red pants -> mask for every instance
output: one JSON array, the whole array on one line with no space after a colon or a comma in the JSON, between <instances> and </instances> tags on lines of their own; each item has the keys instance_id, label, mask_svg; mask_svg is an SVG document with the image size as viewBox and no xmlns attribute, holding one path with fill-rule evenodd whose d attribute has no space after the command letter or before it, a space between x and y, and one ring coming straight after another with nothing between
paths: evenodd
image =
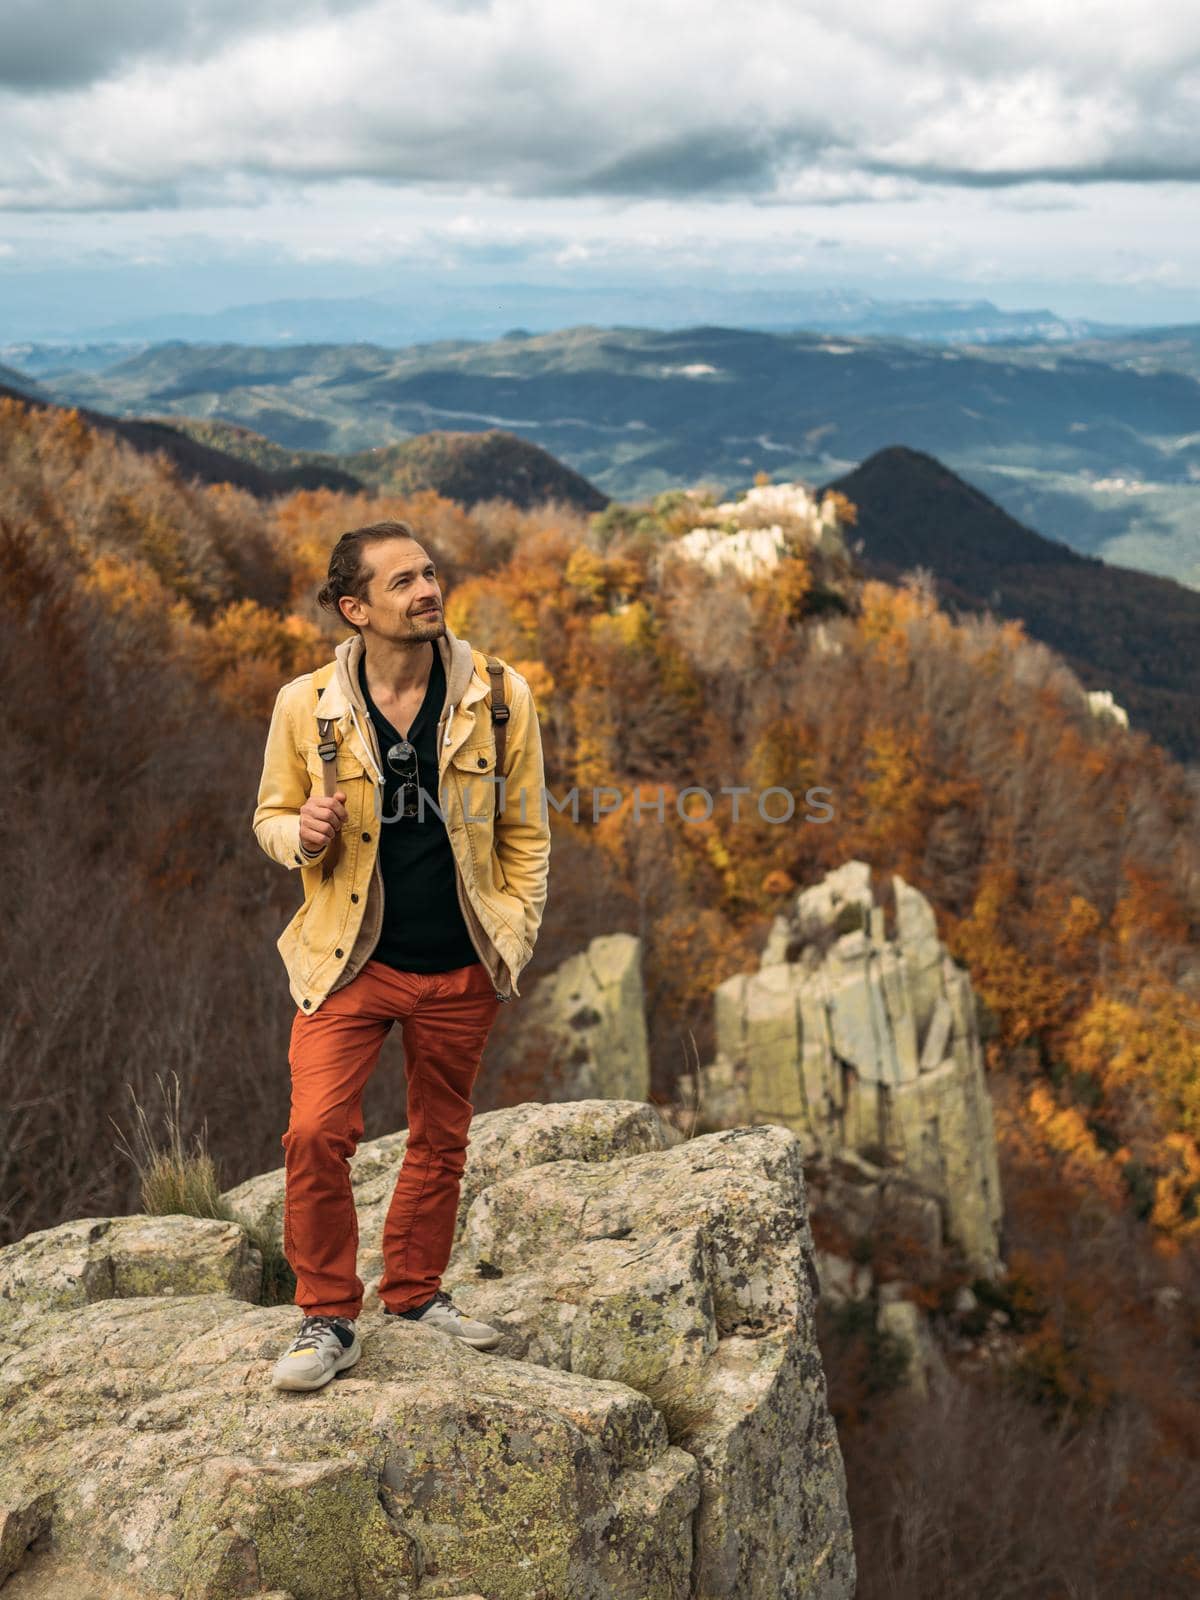
<instances>
[{"instance_id":1,"label":"red pants","mask_svg":"<svg viewBox=\"0 0 1200 1600\"><path fill-rule=\"evenodd\" d=\"M297 1278L295 1303L309 1313L358 1317L365 1289L357 1273L358 1219L351 1188L349 1161L363 1135L362 1096L392 1022L401 1020L407 1075L408 1144L385 1222L380 1297L387 1310L400 1311L428 1301L438 1288L451 1251L473 1108L470 1096L500 1001L483 962L441 973L407 973L370 959L352 981L329 995L314 1014L295 1013L290 1042L291 1112L283 1143L285 1157L284 1253Z\"/></svg>"}]
</instances>

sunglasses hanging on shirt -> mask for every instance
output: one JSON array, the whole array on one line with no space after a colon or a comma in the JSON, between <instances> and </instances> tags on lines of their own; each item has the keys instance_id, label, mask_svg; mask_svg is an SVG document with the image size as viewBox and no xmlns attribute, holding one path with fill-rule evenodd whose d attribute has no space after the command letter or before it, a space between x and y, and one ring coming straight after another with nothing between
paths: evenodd
<instances>
[{"instance_id":1,"label":"sunglasses hanging on shirt","mask_svg":"<svg viewBox=\"0 0 1200 1600\"><path fill-rule=\"evenodd\" d=\"M396 795L399 801L390 820L395 820L401 817L417 817L419 810L418 800L419 792L419 770L415 747L409 740L402 739L387 750L385 758L389 769L402 780Z\"/></svg>"}]
</instances>

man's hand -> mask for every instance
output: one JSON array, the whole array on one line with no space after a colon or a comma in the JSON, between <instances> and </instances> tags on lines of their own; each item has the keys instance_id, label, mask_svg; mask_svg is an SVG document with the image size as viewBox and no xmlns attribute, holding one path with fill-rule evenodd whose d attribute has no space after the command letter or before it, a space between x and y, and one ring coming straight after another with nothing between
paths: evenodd
<instances>
[{"instance_id":1,"label":"man's hand","mask_svg":"<svg viewBox=\"0 0 1200 1600\"><path fill-rule=\"evenodd\" d=\"M299 811L299 836L302 847L310 854L319 853L340 831L347 819L346 794L339 789L332 796L312 795L304 802Z\"/></svg>"}]
</instances>

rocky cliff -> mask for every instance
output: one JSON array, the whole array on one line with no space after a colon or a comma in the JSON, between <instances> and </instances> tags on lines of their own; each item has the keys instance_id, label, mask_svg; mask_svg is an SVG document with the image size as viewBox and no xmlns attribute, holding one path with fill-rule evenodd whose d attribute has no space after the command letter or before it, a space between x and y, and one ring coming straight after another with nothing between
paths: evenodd
<instances>
[{"instance_id":1,"label":"rocky cliff","mask_svg":"<svg viewBox=\"0 0 1200 1600\"><path fill-rule=\"evenodd\" d=\"M586 948L566 958L532 985L520 1011L515 1047L527 1079L530 1066L536 1065L545 1088L539 1093L556 1100L601 1098L647 1100L650 1094L650 1061L641 970L641 940L626 932L593 937Z\"/></svg>"},{"instance_id":2,"label":"rocky cliff","mask_svg":"<svg viewBox=\"0 0 1200 1600\"><path fill-rule=\"evenodd\" d=\"M745 1126L684 1141L648 1104L587 1099L560 1105L527 1104L478 1116L472 1128L454 1251L444 1283L464 1309L502 1327L504 1343L486 1354L420 1325L383 1319L372 1291L360 1321L366 1349L357 1366L312 1395L281 1395L268 1386L272 1364L298 1322L295 1307L254 1304L259 1260L240 1225L181 1217L83 1219L0 1250L0 1577L5 1600L168 1600L450 1600L705 1600L849 1600L856 1583L843 1469L812 1324L816 1278L799 1139L781 1125ZM352 1161L365 1278L378 1275L380 1230L407 1136L364 1143ZM240 1186L228 1196L247 1220L278 1224L284 1180L279 1170Z\"/></svg>"},{"instance_id":3,"label":"rocky cliff","mask_svg":"<svg viewBox=\"0 0 1200 1600\"><path fill-rule=\"evenodd\" d=\"M996 1270L1002 1209L990 1096L985 1079L974 996L967 973L952 961L938 937L934 912L923 895L893 875L895 931L886 933L884 907L875 901L868 864L853 860L799 893L789 913L776 918L757 972L731 977L715 993L716 1059L698 1072L709 1123L772 1122L794 1129L809 1161L824 1162L835 1203L906 1208L920 1237L936 1248L944 1233L982 1273ZM849 1175L832 1159L845 1151L862 1158Z\"/></svg>"}]
</instances>

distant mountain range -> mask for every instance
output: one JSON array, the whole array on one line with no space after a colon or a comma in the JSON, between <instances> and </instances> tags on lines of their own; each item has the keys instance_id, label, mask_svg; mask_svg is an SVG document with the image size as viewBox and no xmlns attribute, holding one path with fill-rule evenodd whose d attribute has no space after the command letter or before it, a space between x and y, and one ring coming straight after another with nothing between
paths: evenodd
<instances>
[{"instance_id":1,"label":"distant mountain range","mask_svg":"<svg viewBox=\"0 0 1200 1600\"><path fill-rule=\"evenodd\" d=\"M1014 517L1084 552L1200 585L1200 521L1194 512L1200 473L1200 380L1200 329L1161 330L1088 344L1086 358L1072 344L942 346L906 340L701 326L673 332L585 326L479 342L446 339L392 351L375 344L272 346L161 344L65 370L40 367L33 379L58 397L119 415L161 414L239 424L292 451L342 458L436 431L511 433L536 445L608 496L635 500L672 487L708 481L728 492L747 486L758 471L815 483L850 471L876 451L898 445L929 453L985 492Z\"/></svg>"},{"instance_id":2,"label":"distant mountain range","mask_svg":"<svg viewBox=\"0 0 1200 1600\"><path fill-rule=\"evenodd\" d=\"M218 311L140 315L102 324L84 320L62 323L66 336L78 346L116 340L152 343L180 339L207 343L288 344L365 343L396 347L449 338L496 339L513 330L541 333L572 325L652 328L715 323L771 331L805 330L947 341L1068 340L1137 330L1059 315L1046 308L1003 310L987 299L882 300L851 289L717 288L673 282L668 286L594 285L575 283L469 283L459 279L399 274L387 294L280 299L227 307ZM37 370L15 343L0 358L31 372Z\"/></svg>"},{"instance_id":3,"label":"distant mountain range","mask_svg":"<svg viewBox=\"0 0 1200 1600\"><path fill-rule=\"evenodd\" d=\"M7 393L44 401L50 398L45 390L28 374L0 363L0 389Z\"/></svg>"}]
</instances>

